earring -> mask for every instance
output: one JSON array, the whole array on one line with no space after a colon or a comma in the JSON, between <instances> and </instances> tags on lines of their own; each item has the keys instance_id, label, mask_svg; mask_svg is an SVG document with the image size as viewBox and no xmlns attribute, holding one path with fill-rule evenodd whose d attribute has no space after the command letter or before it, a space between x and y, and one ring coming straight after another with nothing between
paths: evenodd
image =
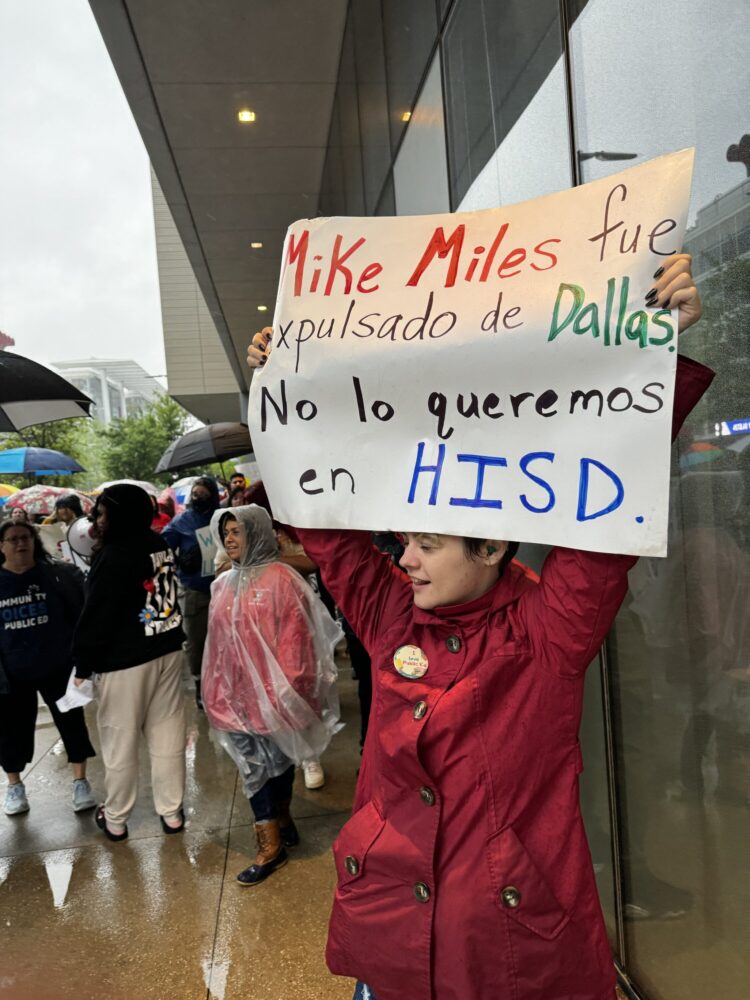
<instances>
[{"instance_id":1,"label":"earring","mask_svg":"<svg viewBox=\"0 0 750 1000\"><path fill-rule=\"evenodd\" d=\"M497 549L493 546L488 545L486 548L487 555L489 556L494 555L497 551Z\"/></svg>"}]
</instances>

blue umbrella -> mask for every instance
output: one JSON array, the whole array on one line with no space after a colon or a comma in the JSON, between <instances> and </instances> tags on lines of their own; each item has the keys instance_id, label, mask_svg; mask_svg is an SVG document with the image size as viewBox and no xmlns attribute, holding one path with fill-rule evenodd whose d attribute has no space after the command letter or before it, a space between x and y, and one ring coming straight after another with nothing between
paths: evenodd
<instances>
[{"instance_id":1,"label":"blue umbrella","mask_svg":"<svg viewBox=\"0 0 750 1000\"><path fill-rule=\"evenodd\" d=\"M0 451L0 473L30 474L38 476L53 475L63 475L86 470L73 458L61 452L49 449L29 447L23 447Z\"/></svg>"}]
</instances>

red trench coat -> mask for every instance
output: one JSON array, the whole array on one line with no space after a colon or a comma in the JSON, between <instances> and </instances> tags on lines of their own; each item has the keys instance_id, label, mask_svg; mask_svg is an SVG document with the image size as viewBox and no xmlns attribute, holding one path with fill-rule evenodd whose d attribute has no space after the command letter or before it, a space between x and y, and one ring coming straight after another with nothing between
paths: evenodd
<instances>
[{"instance_id":1,"label":"red trench coat","mask_svg":"<svg viewBox=\"0 0 750 1000\"><path fill-rule=\"evenodd\" d=\"M329 931L327 959L331 972L364 980L380 1000L613 1000L615 977L579 805L578 776L583 766L578 739L585 669L596 654L625 595L634 558L556 548L548 555L538 585L513 564L494 588L473 603L426 612L414 607L409 580L373 548L367 532L298 530L307 554L319 564L327 587L372 656L374 700L353 814L333 846L338 880ZM697 363L680 359L674 421L676 429L710 383L712 374ZM425 651L430 669L420 680L404 679L393 667L394 652L407 643Z\"/></svg>"}]
</instances>

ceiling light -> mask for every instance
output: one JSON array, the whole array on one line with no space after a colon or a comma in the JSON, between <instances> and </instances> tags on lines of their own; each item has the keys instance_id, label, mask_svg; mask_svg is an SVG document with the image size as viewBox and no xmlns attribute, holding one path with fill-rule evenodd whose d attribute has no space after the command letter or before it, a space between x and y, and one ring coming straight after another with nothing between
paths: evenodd
<instances>
[{"instance_id":1,"label":"ceiling light","mask_svg":"<svg viewBox=\"0 0 750 1000\"><path fill-rule=\"evenodd\" d=\"M263 312L267 311L268 307L265 305L258 305L257 307L257 311L262 312Z\"/></svg>"},{"instance_id":2,"label":"ceiling light","mask_svg":"<svg viewBox=\"0 0 750 1000\"><path fill-rule=\"evenodd\" d=\"M239 122L244 123L250 123L256 121L256 115L254 111L247 109L240 109L237 115Z\"/></svg>"},{"instance_id":3,"label":"ceiling light","mask_svg":"<svg viewBox=\"0 0 750 1000\"><path fill-rule=\"evenodd\" d=\"M402 114L401 118L402 122L406 123L410 121L411 115L411 111L406 111Z\"/></svg>"},{"instance_id":4,"label":"ceiling light","mask_svg":"<svg viewBox=\"0 0 750 1000\"><path fill-rule=\"evenodd\" d=\"M259 241L255 241L257 242L251 242L250 245L251 249L259 249L263 247L263 243Z\"/></svg>"}]
</instances>

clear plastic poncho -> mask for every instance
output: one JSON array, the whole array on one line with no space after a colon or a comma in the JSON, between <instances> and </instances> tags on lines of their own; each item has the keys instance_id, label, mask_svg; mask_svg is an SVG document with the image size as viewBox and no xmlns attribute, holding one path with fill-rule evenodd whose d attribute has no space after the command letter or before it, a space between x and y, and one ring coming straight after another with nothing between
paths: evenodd
<instances>
[{"instance_id":1,"label":"clear plastic poncho","mask_svg":"<svg viewBox=\"0 0 750 1000\"><path fill-rule=\"evenodd\" d=\"M246 795L253 796L270 778L283 773L291 764L319 758L341 726L333 650L343 634L309 584L296 571L281 562L270 516L263 508L255 505L215 511L210 524L218 547L226 553L220 531L221 520L229 514L237 520L244 540L242 554L212 583L208 630L202 665L202 697L208 720L244 777Z\"/></svg>"}]
</instances>

